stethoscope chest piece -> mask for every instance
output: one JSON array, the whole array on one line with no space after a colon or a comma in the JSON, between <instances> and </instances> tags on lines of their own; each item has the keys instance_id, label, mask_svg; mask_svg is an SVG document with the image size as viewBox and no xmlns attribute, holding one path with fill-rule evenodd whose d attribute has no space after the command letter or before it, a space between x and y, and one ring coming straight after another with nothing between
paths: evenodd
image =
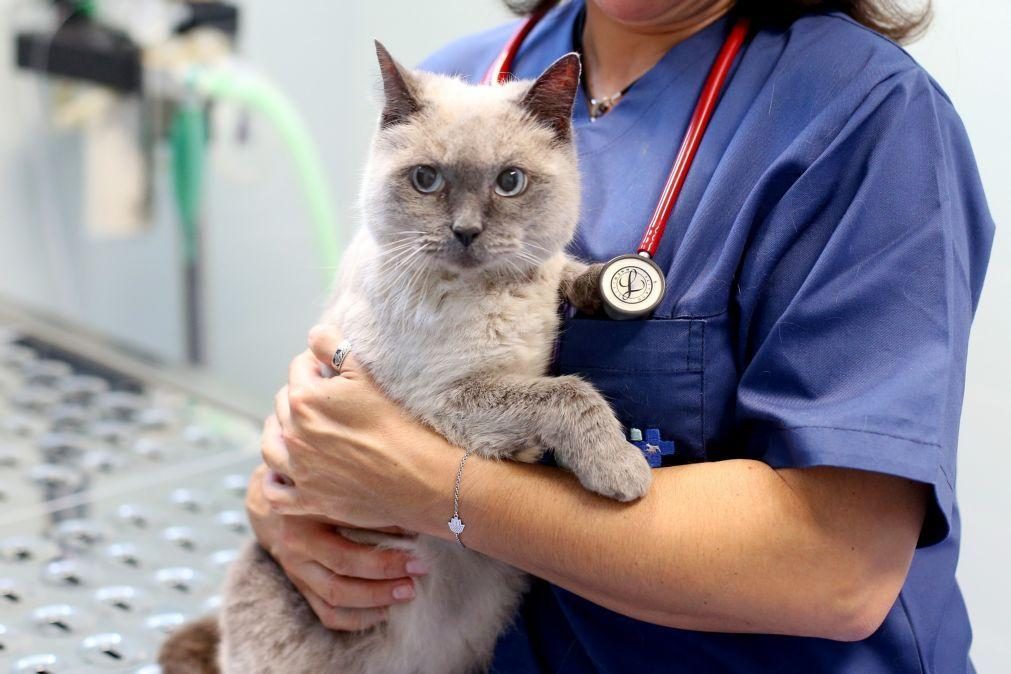
<instances>
[{"instance_id":1,"label":"stethoscope chest piece","mask_svg":"<svg viewBox=\"0 0 1011 674\"><path fill-rule=\"evenodd\" d=\"M665 291L665 277L658 265L650 258L640 254L629 254L614 258L605 265L601 273L599 285L605 311L610 318L617 320L637 319L649 316L661 302Z\"/></svg>"}]
</instances>

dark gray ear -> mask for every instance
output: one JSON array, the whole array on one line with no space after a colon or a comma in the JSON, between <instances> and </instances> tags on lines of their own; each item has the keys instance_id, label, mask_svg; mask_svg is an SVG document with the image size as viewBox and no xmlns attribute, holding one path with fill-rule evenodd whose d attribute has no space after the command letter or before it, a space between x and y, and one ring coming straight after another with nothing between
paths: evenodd
<instances>
[{"instance_id":1,"label":"dark gray ear","mask_svg":"<svg viewBox=\"0 0 1011 674\"><path fill-rule=\"evenodd\" d=\"M385 101L381 117L381 127L384 128L404 122L408 117L417 112L420 108L419 104L411 89L410 76L392 57L387 50L379 41L374 41L379 63L383 85Z\"/></svg>"},{"instance_id":2,"label":"dark gray ear","mask_svg":"<svg viewBox=\"0 0 1011 674\"><path fill-rule=\"evenodd\" d=\"M522 99L522 105L537 119L552 128L560 140L567 141L571 139L571 117L575 96L580 85L581 65L579 55L574 51L563 56L549 66L531 86Z\"/></svg>"}]
</instances>

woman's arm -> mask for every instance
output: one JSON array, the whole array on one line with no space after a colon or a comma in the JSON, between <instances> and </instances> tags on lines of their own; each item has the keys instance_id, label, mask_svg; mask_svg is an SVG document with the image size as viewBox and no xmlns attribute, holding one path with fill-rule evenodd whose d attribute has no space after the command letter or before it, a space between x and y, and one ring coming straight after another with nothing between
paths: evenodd
<instances>
[{"instance_id":1,"label":"woman's arm","mask_svg":"<svg viewBox=\"0 0 1011 674\"><path fill-rule=\"evenodd\" d=\"M659 469L647 497L631 505L618 504L585 491L569 473L543 466L477 460L467 462L462 488L461 513L467 526L463 538L467 546L523 569L615 611L648 622L691 630L773 633L844 640L864 639L880 626L904 582L924 516L926 488L914 482L879 474L831 468L776 471L757 461L735 460ZM408 526L428 534L449 538L446 506L429 512L416 511Z\"/></svg>"},{"instance_id":2,"label":"woman's arm","mask_svg":"<svg viewBox=\"0 0 1011 674\"><path fill-rule=\"evenodd\" d=\"M474 459L466 463L460 513L467 525L463 538L468 546L549 580L606 607L645 621L686 629L787 634L849 640L864 638L880 625L905 580L925 512L927 487L904 479L853 470L825 468L774 470L758 461L734 460L657 470L649 495L634 504L619 504L587 492L565 471L542 466ZM276 409L286 443L282 450L263 452L270 467L294 479L295 487L269 482L264 494L278 512L322 515L361 526L394 523L403 528L447 538L454 475L463 452L408 417L349 361L345 375L330 380L318 376L318 361L326 361L338 342L335 335L319 329L312 336L313 351L294 360L287 391L278 396Z\"/></svg>"}]
</instances>

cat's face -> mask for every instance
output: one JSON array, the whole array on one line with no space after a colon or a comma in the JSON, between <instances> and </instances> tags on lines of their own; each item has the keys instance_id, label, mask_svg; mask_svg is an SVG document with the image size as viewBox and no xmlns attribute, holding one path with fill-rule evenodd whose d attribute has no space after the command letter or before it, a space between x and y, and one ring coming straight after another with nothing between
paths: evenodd
<instances>
[{"instance_id":1,"label":"cat's face","mask_svg":"<svg viewBox=\"0 0 1011 674\"><path fill-rule=\"evenodd\" d=\"M579 208L579 182L570 118L573 99L579 83L579 57L568 55L549 68L535 83L517 82L494 86L465 84L462 80L401 69L378 44L386 101L365 180L362 203L373 235L391 261L410 266L423 265L460 272L524 273L564 249L573 234Z\"/></svg>"}]
</instances>

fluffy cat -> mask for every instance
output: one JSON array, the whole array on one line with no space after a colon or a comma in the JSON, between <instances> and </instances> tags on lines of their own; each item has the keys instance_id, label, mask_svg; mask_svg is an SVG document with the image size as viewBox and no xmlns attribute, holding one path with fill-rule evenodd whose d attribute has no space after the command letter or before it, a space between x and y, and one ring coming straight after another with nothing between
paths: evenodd
<instances>
[{"instance_id":1,"label":"fluffy cat","mask_svg":"<svg viewBox=\"0 0 1011 674\"><path fill-rule=\"evenodd\" d=\"M534 82L516 81L494 86L473 86L453 78L404 70L377 44L386 100L364 181L361 203L366 222L347 251L333 301L323 319L339 325L357 357L389 396L454 443L487 457L534 461L547 449L591 491L626 502L646 493L651 479L649 467L597 391L576 376L546 377L559 324L557 308L560 288L578 307L593 310L595 270L567 258L563 251L573 234L579 208L579 180L570 116L581 73L578 56L569 53L551 66ZM453 543L422 536L411 540L355 530L341 530L351 540L407 549L427 562L432 572L416 581L416 599L391 608L386 624L361 633L337 633L324 628L275 562L258 546L251 543L230 570L220 615L183 628L164 645L161 660L166 674L222 671L228 674L286 673L397 674L459 674L487 669L496 638L509 623L527 582L524 573Z\"/></svg>"}]
</instances>

